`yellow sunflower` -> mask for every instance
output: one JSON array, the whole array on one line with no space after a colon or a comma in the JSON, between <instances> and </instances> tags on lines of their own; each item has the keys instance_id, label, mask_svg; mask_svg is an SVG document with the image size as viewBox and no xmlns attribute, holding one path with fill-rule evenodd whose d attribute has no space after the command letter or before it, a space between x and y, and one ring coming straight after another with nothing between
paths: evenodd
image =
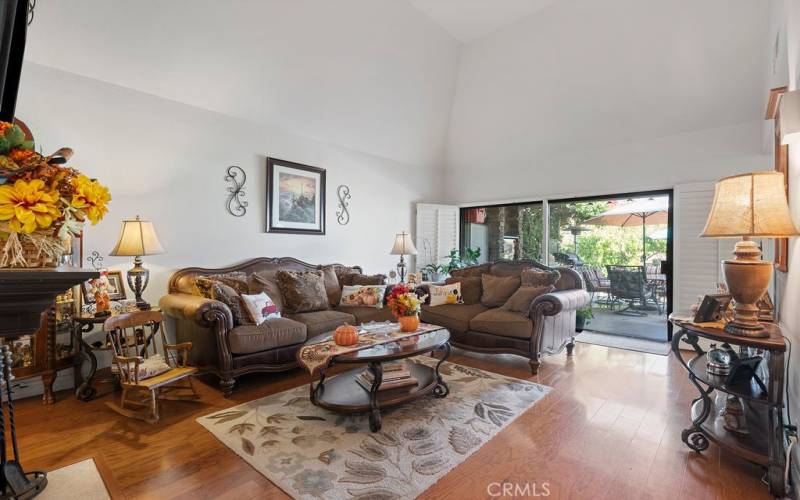
<instances>
[{"instance_id":1,"label":"yellow sunflower","mask_svg":"<svg viewBox=\"0 0 800 500\"><path fill-rule=\"evenodd\" d=\"M31 233L37 230L50 227L54 220L61 216L57 205L59 200L57 192L47 190L43 181L38 179L28 181L18 180L13 184L7 184L0 186L0 221L9 221L9 227L12 232L21 233Z\"/></svg>"},{"instance_id":2,"label":"yellow sunflower","mask_svg":"<svg viewBox=\"0 0 800 500\"><path fill-rule=\"evenodd\" d=\"M72 184L75 190L71 202L72 207L82 210L93 224L97 224L107 212L107 205L111 198L110 194L108 189L95 180L90 179L84 175L80 175L72 179Z\"/></svg>"}]
</instances>

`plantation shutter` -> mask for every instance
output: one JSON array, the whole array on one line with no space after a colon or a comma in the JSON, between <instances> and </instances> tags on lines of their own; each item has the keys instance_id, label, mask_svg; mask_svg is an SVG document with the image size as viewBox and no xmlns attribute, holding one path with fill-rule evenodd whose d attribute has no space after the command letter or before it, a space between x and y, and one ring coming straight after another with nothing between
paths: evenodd
<instances>
[{"instance_id":1,"label":"plantation shutter","mask_svg":"<svg viewBox=\"0 0 800 500\"><path fill-rule=\"evenodd\" d=\"M724 282L720 262L726 257L725 252L732 248L735 240L699 237L705 225L714 196L714 182L678 185L675 190L674 225L674 311L679 314L688 314L692 305L697 301L697 296L715 292L717 282Z\"/></svg>"},{"instance_id":2,"label":"plantation shutter","mask_svg":"<svg viewBox=\"0 0 800 500\"><path fill-rule=\"evenodd\" d=\"M415 242L418 252L416 259L416 270L418 271L430 263L438 264L446 261L445 256L454 248L459 248L459 210L458 206L420 203L416 207L416 235Z\"/></svg>"}]
</instances>

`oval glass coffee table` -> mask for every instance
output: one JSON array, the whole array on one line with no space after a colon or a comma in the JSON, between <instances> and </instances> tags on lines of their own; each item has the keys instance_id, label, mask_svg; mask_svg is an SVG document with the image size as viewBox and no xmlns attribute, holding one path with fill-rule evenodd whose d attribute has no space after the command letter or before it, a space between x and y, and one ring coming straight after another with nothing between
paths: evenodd
<instances>
[{"instance_id":1,"label":"oval glass coffee table","mask_svg":"<svg viewBox=\"0 0 800 500\"><path fill-rule=\"evenodd\" d=\"M402 404L432 393L434 397L442 398L448 395L449 390L439 371L441 364L448 358L450 351L450 333L445 329L439 329L412 338L382 344L356 351L334 356L328 366L347 364L366 364L373 377L372 389L368 392L355 380L365 370L362 366L332 377L326 381L325 369L320 371L320 378L316 383L312 380L310 384L310 399L313 404L331 411L343 413L356 413L369 412L370 431L376 432L381 429L381 410ZM383 377L382 363L421 355L438 350L443 351L443 355L434 368L420 363L408 363L409 370L418 383L407 392L399 393L395 391L378 391ZM314 339L309 345L330 340L330 335Z\"/></svg>"}]
</instances>

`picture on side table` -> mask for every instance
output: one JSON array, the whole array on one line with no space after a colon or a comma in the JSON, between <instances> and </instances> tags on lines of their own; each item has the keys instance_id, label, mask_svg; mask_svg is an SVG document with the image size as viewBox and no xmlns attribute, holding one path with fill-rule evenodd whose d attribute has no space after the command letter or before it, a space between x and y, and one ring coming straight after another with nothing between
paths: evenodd
<instances>
[{"instance_id":1,"label":"picture on side table","mask_svg":"<svg viewBox=\"0 0 800 500\"><path fill-rule=\"evenodd\" d=\"M107 275L109 300L116 301L126 300L127 296L122 276L122 271L108 271ZM93 304L95 301L91 283L87 281L81 284L83 300L84 304Z\"/></svg>"},{"instance_id":2,"label":"picture on side table","mask_svg":"<svg viewBox=\"0 0 800 500\"><path fill-rule=\"evenodd\" d=\"M325 235L325 169L273 158L267 158L267 232Z\"/></svg>"}]
</instances>

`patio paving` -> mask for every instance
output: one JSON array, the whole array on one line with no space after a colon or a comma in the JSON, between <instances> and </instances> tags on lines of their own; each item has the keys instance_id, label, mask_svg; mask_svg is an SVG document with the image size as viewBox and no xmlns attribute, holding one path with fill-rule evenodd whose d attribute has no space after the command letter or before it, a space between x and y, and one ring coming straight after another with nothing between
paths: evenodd
<instances>
[{"instance_id":1,"label":"patio paving","mask_svg":"<svg viewBox=\"0 0 800 500\"><path fill-rule=\"evenodd\" d=\"M630 316L618 314L614 311L594 306L593 310L594 318L586 325L585 329L590 331L662 342L667 342L667 318L665 314L659 314L655 310L644 316Z\"/></svg>"}]
</instances>

